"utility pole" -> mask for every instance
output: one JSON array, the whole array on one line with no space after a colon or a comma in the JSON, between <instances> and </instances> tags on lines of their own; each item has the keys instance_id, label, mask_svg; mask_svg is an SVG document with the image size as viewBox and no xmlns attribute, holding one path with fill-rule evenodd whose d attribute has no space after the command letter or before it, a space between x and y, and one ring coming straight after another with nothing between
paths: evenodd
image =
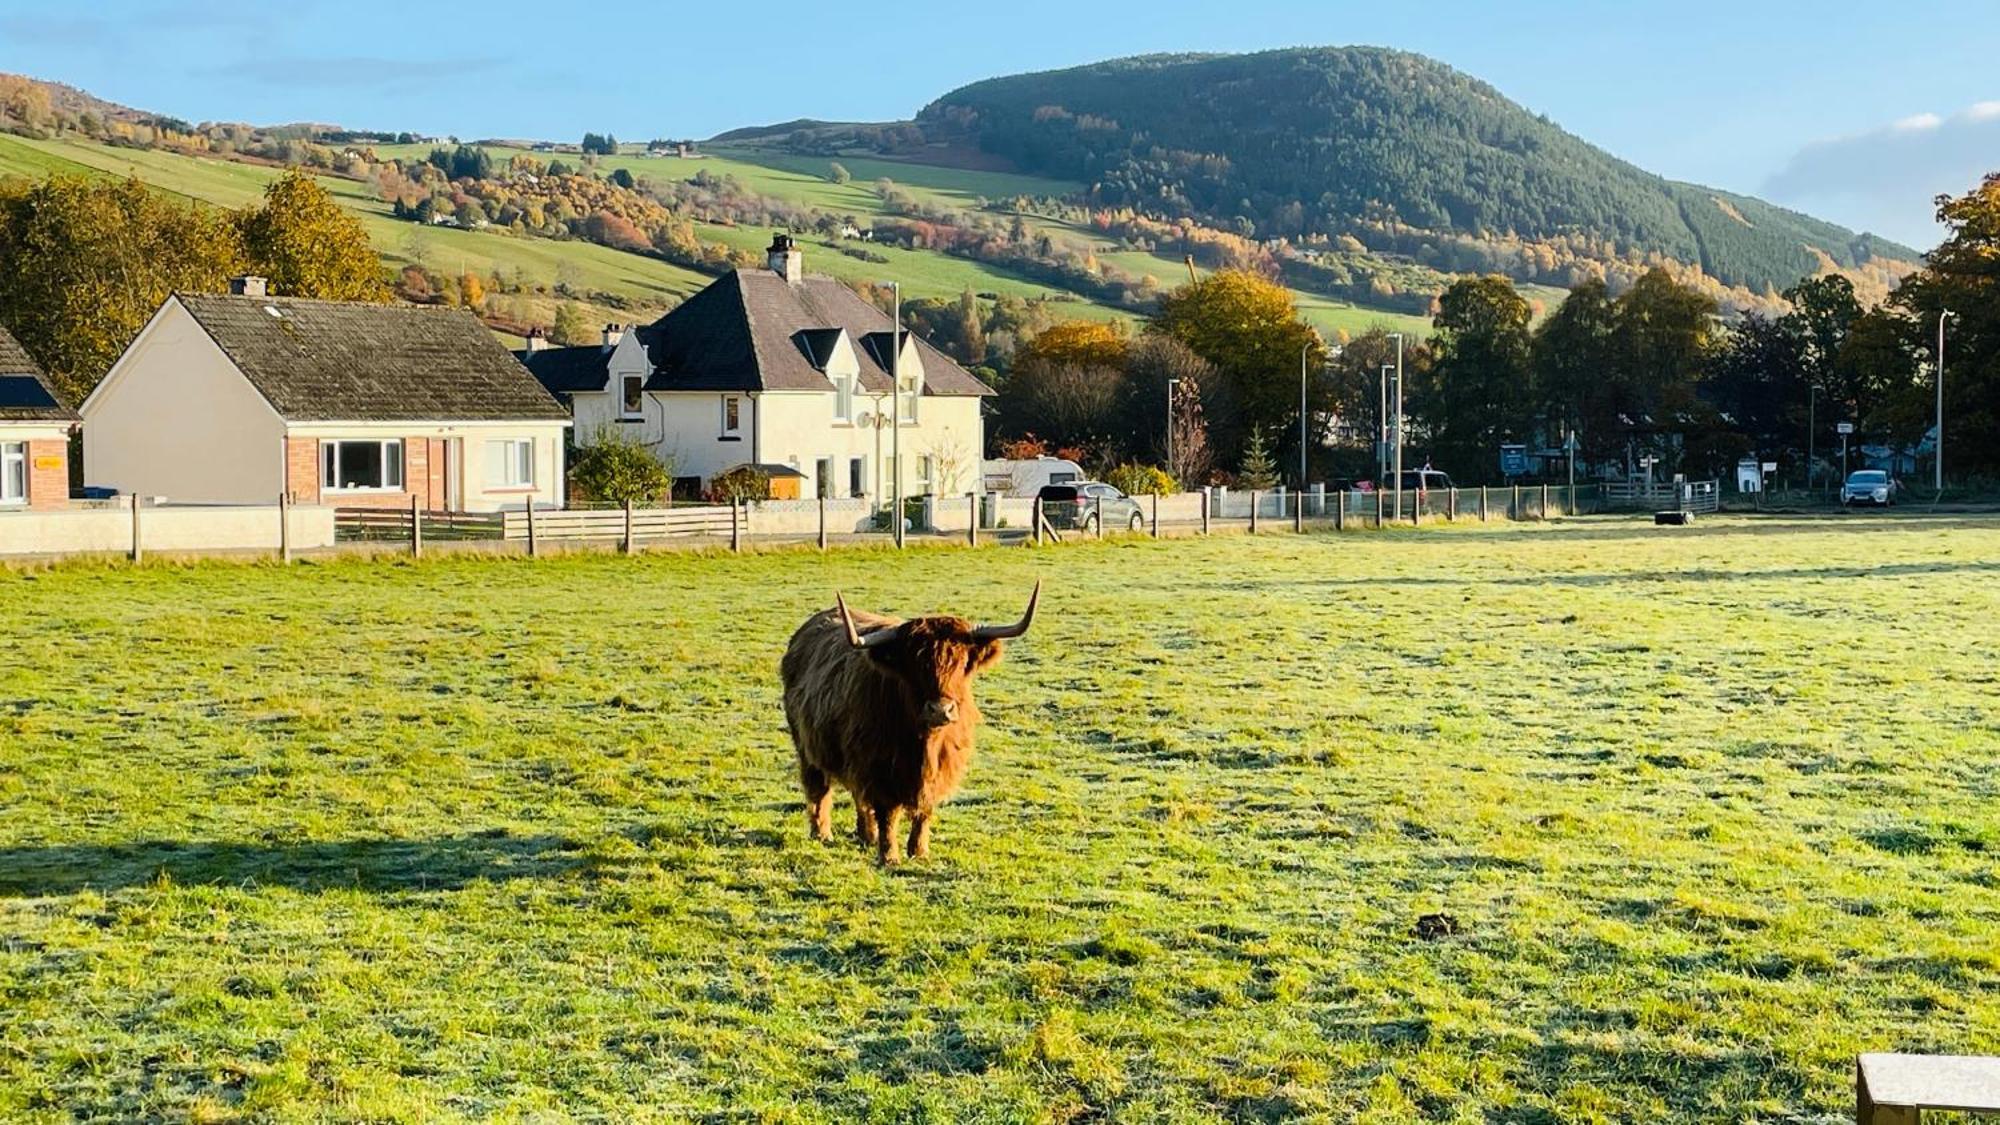
<instances>
[{"instance_id":1,"label":"utility pole","mask_svg":"<svg viewBox=\"0 0 2000 1125\"><path fill-rule=\"evenodd\" d=\"M1310 340L1301 347L1300 386L1299 457L1300 471L1298 481L1298 489L1302 496L1305 489L1308 470L1308 405L1307 400L1308 358L1312 344Z\"/></svg>"},{"instance_id":2,"label":"utility pole","mask_svg":"<svg viewBox=\"0 0 2000 1125\"><path fill-rule=\"evenodd\" d=\"M1816 403L1817 383L1809 383L1808 461L1808 492L1812 491L1816 486L1816 467L1815 463L1816 447Z\"/></svg>"},{"instance_id":3,"label":"utility pole","mask_svg":"<svg viewBox=\"0 0 2000 1125\"><path fill-rule=\"evenodd\" d=\"M1380 367L1378 417L1378 440L1376 448L1377 471L1376 476L1377 488L1380 488L1387 471L1388 425L1388 403L1387 390L1390 373L1392 369L1391 365L1385 364Z\"/></svg>"},{"instance_id":4,"label":"utility pole","mask_svg":"<svg viewBox=\"0 0 2000 1125\"><path fill-rule=\"evenodd\" d=\"M1174 471L1174 401L1175 389L1181 380L1177 378L1171 378L1167 380L1165 441L1166 463L1165 467L1169 473Z\"/></svg>"},{"instance_id":5,"label":"utility pole","mask_svg":"<svg viewBox=\"0 0 2000 1125\"><path fill-rule=\"evenodd\" d=\"M893 303L889 371L891 378L891 423L892 427L891 460L893 465L891 490L893 498L892 525L895 546L904 547L904 509L902 491L903 465L900 458L901 394L899 369L901 344L900 306L900 283L892 280Z\"/></svg>"},{"instance_id":6,"label":"utility pole","mask_svg":"<svg viewBox=\"0 0 2000 1125\"><path fill-rule=\"evenodd\" d=\"M1941 494L1943 487L1944 396L1945 360L1945 327L1947 319L1954 314L1948 309L1941 309L1939 314L1936 362L1936 416L1934 450L1934 487Z\"/></svg>"},{"instance_id":7,"label":"utility pole","mask_svg":"<svg viewBox=\"0 0 2000 1125\"><path fill-rule=\"evenodd\" d=\"M1395 413L1393 459L1394 498L1396 518L1400 519L1401 505L1405 418L1403 406L1404 400L1404 373L1403 358L1404 336L1401 332L1392 334L1397 347L1395 382Z\"/></svg>"}]
</instances>

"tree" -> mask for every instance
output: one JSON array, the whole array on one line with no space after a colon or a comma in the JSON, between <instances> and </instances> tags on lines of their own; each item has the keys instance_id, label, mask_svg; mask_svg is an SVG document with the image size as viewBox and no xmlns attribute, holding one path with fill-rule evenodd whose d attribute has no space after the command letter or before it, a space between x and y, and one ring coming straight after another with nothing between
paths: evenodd
<instances>
[{"instance_id":1,"label":"tree","mask_svg":"<svg viewBox=\"0 0 2000 1125\"><path fill-rule=\"evenodd\" d=\"M1123 395L1124 372L1116 366L1091 366L1036 357L1018 366L1007 382L1007 392L1001 402L1000 428L1008 434L1044 434L1063 446L1078 446L1097 453L1111 449L1118 440L1118 414Z\"/></svg>"},{"instance_id":2,"label":"tree","mask_svg":"<svg viewBox=\"0 0 2000 1125\"><path fill-rule=\"evenodd\" d=\"M218 292L246 265L241 240L226 216L152 193L136 180L102 182L56 175L39 182L0 180L0 321L37 360L71 401L83 400L138 331L173 291Z\"/></svg>"},{"instance_id":3,"label":"tree","mask_svg":"<svg viewBox=\"0 0 2000 1125\"><path fill-rule=\"evenodd\" d=\"M1534 383L1542 412L1550 424L1550 436L1578 434L1582 457L1591 461L1605 460L1622 450L1623 435L1617 418L1623 395L1615 362L1616 307L1605 282L1593 278L1573 288L1568 298L1536 328L1532 347Z\"/></svg>"},{"instance_id":4,"label":"tree","mask_svg":"<svg viewBox=\"0 0 2000 1125\"><path fill-rule=\"evenodd\" d=\"M485 288L482 279L473 271L466 271L462 276L459 283L460 299L465 308L477 310L482 307L485 299Z\"/></svg>"},{"instance_id":5,"label":"tree","mask_svg":"<svg viewBox=\"0 0 2000 1125\"><path fill-rule=\"evenodd\" d=\"M608 182L615 186L628 190L634 190L637 186L637 180L629 170L621 167L613 170L607 178Z\"/></svg>"},{"instance_id":6,"label":"tree","mask_svg":"<svg viewBox=\"0 0 2000 1125\"><path fill-rule=\"evenodd\" d=\"M1126 349L1118 431L1124 436L1120 446L1125 454L1168 463L1167 431L1170 427L1170 409L1184 413L1192 408L1194 421L1203 418L1201 391L1215 380L1215 368L1178 340L1158 333L1146 333L1133 340ZM1195 479L1169 464L1175 475L1185 481ZM1176 402L1169 403L1169 386L1175 387ZM1202 444L1206 446L1205 423Z\"/></svg>"},{"instance_id":7,"label":"tree","mask_svg":"<svg viewBox=\"0 0 2000 1125\"><path fill-rule=\"evenodd\" d=\"M1037 334L1016 353L1016 364L1023 364L1032 361L1079 366L1119 367L1123 365L1129 341L1115 323L1089 320L1069 320L1052 325Z\"/></svg>"},{"instance_id":8,"label":"tree","mask_svg":"<svg viewBox=\"0 0 2000 1125\"><path fill-rule=\"evenodd\" d=\"M592 342L592 335L581 313L575 305L566 302L558 306L550 334L551 341L560 346L580 346Z\"/></svg>"},{"instance_id":9,"label":"tree","mask_svg":"<svg viewBox=\"0 0 2000 1125\"><path fill-rule=\"evenodd\" d=\"M1247 437L1237 480L1238 487L1248 490L1262 491L1274 488L1279 480L1276 466L1266 446L1261 428L1253 428Z\"/></svg>"},{"instance_id":10,"label":"tree","mask_svg":"<svg viewBox=\"0 0 2000 1125\"><path fill-rule=\"evenodd\" d=\"M1493 461L1503 440L1524 440L1534 420L1535 403L1530 373L1530 307L1505 277L1489 276L1455 281L1440 298L1431 347L1435 357L1428 378L1417 384L1416 408L1427 424L1433 461L1448 471L1469 479Z\"/></svg>"},{"instance_id":11,"label":"tree","mask_svg":"<svg viewBox=\"0 0 2000 1125\"><path fill-rule=\"evenodd\" d=\"M1950 233L1928 257L1928 267L1906 278L1890 298L1890 306L1902 322L1912 357L1921 357L1921 368L1883 372L1886 381L1904 383L1902 398L1929 402L1908 401L1898 412L1925 417L1926 432L1935 419L1935 349L1940 314L1950 309L1944 379L1944 466L1951 475L2000 472L2000 276L1993 264L2000 259L2000 173L1995 173L1964 196L1939 196L1937 216ZM1885 352L1886 324L1871 326L1871 347Z\"/></svg>"},{"instance_id":12,"label":"tree","mask_svg":"<svg viewBox=\"0 0 2000 1125\"><path fill-rule=\"evenodd\" d=\"M255 269L269 279L273 292L280 295L342 301L387 301L381 263L358 220L338 206L329 194L307 172L292 168L266 189L263 205L236 213L235 223L243 245Z\"/></svg>"},{"instance_id":13,"label":"tree","mask_svg":"<svg viewBox=\"0 0 2000 1125\"><path fill-rule=\"evenodd\" d=\"M836 184L846 184L851 182L852 177L848 169L838 162L831 162L829 166L828 177L829 182Z\"/></svg>"},{"instance_id":14,"label":"tree","mask_svg":"<svg viewBox=\"0 0 2000 1125\"><path fill-rule=\"evenodd\" d=\"M1299 318L1288 291L1265 279L1243 271L1224 270L1182 287L1163 297L1150 329L1177 339L1218 369L1207 411L1212 437L1222 451L1242 449L1251 430L1281 428L1296 416L1301 358L1310 370L1323 366L1327 352L1316 332Z\"/></svg>"},{"instance_id":15,"label":"tree","mask_svg":"<svg viewBox=\"0 0 2000 1125\"><path fill-rule=\"evenodd\" d=\"M591 444L575 452L571 480L583 498L605 502L642 504L664 500L671 492L673 469L640 444L608 427L595 434Z\"/></svg>"}]
</instances>

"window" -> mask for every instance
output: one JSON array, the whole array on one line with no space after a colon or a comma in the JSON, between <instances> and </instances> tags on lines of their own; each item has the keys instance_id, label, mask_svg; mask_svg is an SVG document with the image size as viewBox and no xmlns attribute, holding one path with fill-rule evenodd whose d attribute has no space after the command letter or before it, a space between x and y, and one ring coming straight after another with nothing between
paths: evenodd
<instances>
[{"instance_id":1,"label":"window","mask_svg":"<svg viewBox=\"0 0 2000 1125\"><path fill-rule=\"evenodd\" d=\"M835 420L839 422L852 423L854 416L854 397L855 383L852 377L843 376L836 380Z\"/></svg>"},{"instance_id":2,"label":"window","mask_svg":"<svg viewBox=\"0 0 2000 1125\"><path fill-rule=\"evenodd\" d=\"M834 494L834 459L830 457L822 457L817 460L815 467L815 476L816 484L815 495L820 498L832 498Z\"/></svg>"},{"instance_id":3,"label":"window","mask_svg":"<svg viewBox=\"0 0 2000 1125\"><path fill-rule=\"evenodd\" d=\"M321 444L322 488L331 491L397 491L404 487L404 443L400 440L372 441L328 441Z\"/></svg>"},{"instance_id":4,"label":"window","mask_svg":"<svg viewBox=\"0 0 2000 1125\"><path fill-rule=\"evenodd\" d=\"M487 483L489 488L526 488L534 486L534 442L530 439L491 440L487 444Z\"/></svg>"},{"instance_id":5,"label":"window","mask_svg":"<svg viewBox=\"0 0 2000 1125\"><path fill-rule=\"evenodd\" d=\"M639 375L627 375L622 377L621 417L628 419L636 419L642 416L643 398L642 392L644 377Z\"/></svg>"},{"instance_id":6,"label":"window","mask_svg":"<svg viewBox=\"0 0 2000 1125\"><path fill-rule=\"evenodd\" d=\"M919 494L925 494L933 493L935 461L932 455L926 454L921 457L920 465Z\"/></svg>"},{"instance_id":7,"label":"window","mask_svg":"<svg viewBox=\"0 0 2000 1125\"><path fill-rule=\"evenodd\" d=\"M897 396L901 403L900 409L901 423L906 424L914 424L917 420L917 402L920 395L920 387L916 376L905 376L900 378L900 390Z\"/></svg>"},{"instance_id":8,"label":"window","mask_svg":"<svg viewBox=\"0 0 2000 1125\"><path fill-rule=\"evenodd\" d=\"M857 498L866 495L866 482L865 459L860 457L850 458L849 467L848 496Z\"/></svg>"},{"instance_id":9,"label":"window","mask_svg":"<svg viewBox=\"0 0 2000 1125\"><path fill-rule=\"evenodd\" d=\"M738 396L724 396L721 401L721 437L726 440L739 438L741 433L741 409L742 399Z\"/></svg>"},{"instance_id":10,"label":"window","mask_svg":"<svg viewBox=\"0 0 2000 1125\"><path fill-rule=\"evenodd\" d=\"M14 505L25 504L27 499L27 459L25 442L0 443L0 504Z\"/></svg>"}]
</instances>

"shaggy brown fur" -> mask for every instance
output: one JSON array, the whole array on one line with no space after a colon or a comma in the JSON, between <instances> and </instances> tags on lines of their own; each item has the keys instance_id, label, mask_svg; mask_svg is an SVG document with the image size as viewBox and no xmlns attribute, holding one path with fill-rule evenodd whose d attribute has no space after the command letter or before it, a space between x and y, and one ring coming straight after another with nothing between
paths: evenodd
<instances>
[{"instance_id":1,"label":"shaggy brown fur","mask_svg":"<svg viewBox=\"0 0 2000 1125\"><path fill-rule=\"evenodd\" d=\"M838 608L811 616L793 635L781 665L786 718L797 753L809 828L815 839L831 839L832 786L845 787L856 802L856 836L877 846L881 863L897 862L896 820L904 810L912 817L907 849L914 858L927 856L931 818L953 793L971 762L979 713L971 693L971 677L1000 660L1005 642L977 637L971 623L959 617L933 616L908 621L860 611L850 613L856 629L864 637L885 629L898 630L897 637L865 649L853 647Z\"/></svg>"}]
</instances>

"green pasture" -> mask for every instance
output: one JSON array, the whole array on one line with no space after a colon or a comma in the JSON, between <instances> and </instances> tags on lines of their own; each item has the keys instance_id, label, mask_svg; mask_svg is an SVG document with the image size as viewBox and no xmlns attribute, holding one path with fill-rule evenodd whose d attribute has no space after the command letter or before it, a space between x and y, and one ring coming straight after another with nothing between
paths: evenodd
<instances>
[{"instance_id":1,"label":"green pasture","mask_svg":"<svg viewBox=\"0 0 2000 1125\"><path fill-rule=\"evenodd\" d=\"M1850 1119L1857 1051L2000 1052L2000 520L1717 518L1685 531L1596 517L1547 525L1010 548L330 562L301 565L85 565L0 574L7 659L0 723L0 1120L817 1121L1836 1122ZM884 871L861 846L808 841L778 701L777 663L788 633L841 589L859 606L1010 619L1037 577L1047 582L1040 622L979 685L987 725L964 791L939 819L932 858Z\"/></svg>"}]
</instances>

